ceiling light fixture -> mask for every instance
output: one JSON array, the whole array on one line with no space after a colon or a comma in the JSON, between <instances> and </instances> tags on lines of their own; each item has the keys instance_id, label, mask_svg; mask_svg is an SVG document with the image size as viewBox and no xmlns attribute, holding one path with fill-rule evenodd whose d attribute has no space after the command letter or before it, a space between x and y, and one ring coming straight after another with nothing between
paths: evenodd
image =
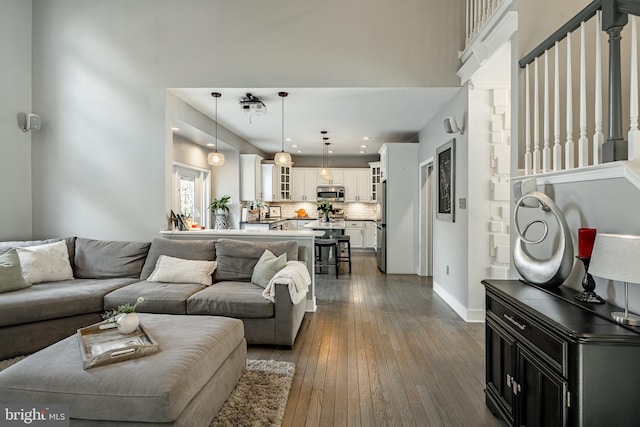
<instances>
[{"instance_id":1,"label":"ceiling light fixture","mask_svg":"<svg viewBox=\"0 0 640 427\"><path fill-rule=\"evenodd\" d=\"M282 167L290 167L292 164L292 159L290 154L284 151L284 98L289 94L286 92L279 92L278 94L282 99L282 141L281 152L277 153L274 157L274 161L275 165Z\"/></svg>"},{"instance_id":2,"label":"ceiling light fixture","mask_svg":"<svg viewBox=\"0 0 640 427\"><path fill-rule=\"evenodd\" d=\"M366 140L367 141L371 139L370 137L366 136L362 138L364 139L362 140Z\"/></svg>"},{"instance_id":3,"label":"ceiling light fixture","mask_svg":"<svg viewBox=\"0 0 640 427\"><path fill-rule=\"evenodd\" d=\"M215 167L224 165L225 158L223 153L218 153L218 98L221 97L221 93L217 92L212 92L211 94L215 99L215 145L214 152L208 154L207 158L208 164Z\"/></svg>"},{"instance_id":4,"label":"ceiling light fixture","mask_svg":"<svg viewBox=\"0 0 640 427\"><path fill-rule=\"evenodd\" d=\"M367 148L367 145L364 145L364 144L359 147L363 148Z\"/></svg>"}]
</instances>

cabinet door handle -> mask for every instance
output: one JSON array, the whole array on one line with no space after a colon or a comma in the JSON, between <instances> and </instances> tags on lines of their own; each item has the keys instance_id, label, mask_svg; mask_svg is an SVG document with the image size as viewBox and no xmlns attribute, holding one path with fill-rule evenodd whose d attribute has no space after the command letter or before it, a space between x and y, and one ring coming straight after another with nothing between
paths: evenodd
<instances>
[{"instance_id":1,"label":"cabinet door handle","mask_svg":"<svg viewBox=\"0 0 640 427\"><path fill-rule=\"evenodd\" d=\"M514 319L514 318L510 316L505 313L503 316L505 318L515 326L519 328L520 330L524 330L526 329L526 325L521 324Z\"/></svg>"},{"instance_id":2,"label":"cabinet door handle","mask_svg":"<svg viewBox=\"0 0 640 427\"><path fill-rule=\"evenodd\" d=\"M506 374L506 383L507 387L511 388L512 381L513 381L512 377L508 374Z\"/></svg>"}]
</instances>

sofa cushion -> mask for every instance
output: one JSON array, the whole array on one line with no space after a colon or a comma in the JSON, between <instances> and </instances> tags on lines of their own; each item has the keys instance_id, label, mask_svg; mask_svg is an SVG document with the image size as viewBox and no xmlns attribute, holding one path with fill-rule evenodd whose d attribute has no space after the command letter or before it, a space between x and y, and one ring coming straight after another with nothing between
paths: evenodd
<instances>
[{"instance_id":1,"label":"sofa cushion","mask_svg":"<svg viewBox=\"0 0 640 427\"><path fill-rule=\"evenodd\" d=\"M89 313L103 312L103 297L111 291L131 283L137 279L120 278L103 280L79 279L48 283L37 284L30 287L2 294L0 298L0 327L60 318Z\"/></svg>"},{"instance_id":2,"label":"sofa cushion","mask_svg":"<svg viewBox=\"0 0 640 427\"><path fill-rule=\"evenodd\" d=\"M151 243L145 242L109 241L76 238L75 267L75 277L82 278L102 279L127 277L138 278L145 261Z\"/></svg>"},{"instance_id":3,"label":"sofa cushion","mask_svg":"<svg viewBox=\"0 0 640 427\"><path fill-rule=\"evenodd\" d=\"M0 255L0 293L16 290L29 287L32 284L25 280L22 274L22 270L19 257L17 252L14 248Z\"/></svg>"},{"instance_id":4,"label":"sofa cushion","mask_svg":"<svg viewBox=\"0 0 640 427\"><path fill-rule=\"evenodd\" d=\"M136 312L143 312L169 314L187 314L187 299L197 292L206 288L202 285L189 283L159 283L144 281L139 281L116 290L110 293L104 297L104 306L105 310L112 310L123 304L134 304L138 297L143 297L144 301L138 304L136 308Z\"/></svg>"},{"instance_id":5,"label":"sofa cushion","mask_svg":"<svg viewBox=\"0 0 640 427\"><path fill-rule=\"evenodd\" d=\"M248 282L218 282L196 293L187 299L187 314L193 314L214 315L241 318L269 318L274 316L274 304L262 296L263 288Z\"/></svg>"},{"instance_id":6,"label":"sofa cushion","mask_svg":"<svg viewBox=\"0 0 640 427\"><path fill-rule=\"evenodd\" d=\"M73 273L69 259L67 246L64 241L62 241L40 245L24 247L15 247L19 257L23 276L27 281L33 284L44 282L52 282L73 279Z\"/></svg>"},{"instance_id":7,"label":"sofa cushion","mask_svg":"<svg viewBox=\"0 0 640 427\"><path fill-rule=\"evenodd\" d=\"M298 245L296 241L267 242L251 242L227 239L220 239L215 242L217 267L214 273L214 281L250 281L255 266L266 249L270 250L276 256L286 253L289 261L298 259Z\"/></svg>"},{"instance_id":8,"label":"sofa cushion","mask_svg":"<svg viewBox=\"0 0 640 427\"><path fill-rule=\"evenodd\" d=\"M163 238L155 238L152 243L140 275L140 280L146 280L155 268L158 259L160 255L165 255L178 258L193 260L212 261L216 259L216 255L214 241L207 240L199 241L189 241L171 240Z\"/></svg>"}]
</instances>

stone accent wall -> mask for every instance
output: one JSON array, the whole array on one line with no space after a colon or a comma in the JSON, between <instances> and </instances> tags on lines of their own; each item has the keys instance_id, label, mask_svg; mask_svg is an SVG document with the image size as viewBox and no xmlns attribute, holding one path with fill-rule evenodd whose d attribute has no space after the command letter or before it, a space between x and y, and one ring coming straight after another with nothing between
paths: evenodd
<instances>
[{"instance_id":1,"label":"stone accent wall","mask_svg":"<svg viewBox=\"0 0 640 427\"><path fill-rule=\"evenodd\" d=\"M490 175L491 195L491 219L489 225L491 240L490 254L492 261L488 273L490 278L499 279L507 279L509 275L510 260L511 254L509 227L511 211L510 199L511 195L510 173L511 169L510 152L510 91L506 89L493 89L491 100L492 104L491 125L491 171Z\"/></svg>"}]
</instances>

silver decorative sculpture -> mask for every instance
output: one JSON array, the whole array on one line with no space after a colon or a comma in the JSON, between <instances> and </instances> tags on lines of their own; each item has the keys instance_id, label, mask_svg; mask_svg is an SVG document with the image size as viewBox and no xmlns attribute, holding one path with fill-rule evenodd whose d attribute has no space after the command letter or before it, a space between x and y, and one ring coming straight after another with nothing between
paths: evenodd
<instances>
[{"instance_id":1,"label":"silver decorative sculpture","mask_svg":"<svg viewBox=\"0 0 640 427\"><path fill-rule=\"evenodd\" d=\"M574 259L574 254L572 240L568 225L562 213L553 200L542 192L533 191L525 194L517 200L514 212L514 223L517 235L513 257L514 265L519 273L527 282L549 288L559 287L566 279L572 270ZM533 256L527 249L526 245L534 245L543 242L548 234L549 226L544 220L538 219L533 220L522 230L518 223L518 211L521 206L532 206L531 201L525 199L535 199L539 208L546 212L551 212L558 223L559 232L557 248L549 259L539 259ZM543 236L536 240L530 240L525 237L529 228L535 223L544 225Z\"/></svg>"}]
</instances>

